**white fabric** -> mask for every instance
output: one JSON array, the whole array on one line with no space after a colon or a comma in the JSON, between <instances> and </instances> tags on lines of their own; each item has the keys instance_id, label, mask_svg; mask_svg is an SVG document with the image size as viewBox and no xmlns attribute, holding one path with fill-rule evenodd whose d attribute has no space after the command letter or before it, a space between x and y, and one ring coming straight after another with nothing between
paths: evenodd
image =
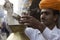
<instances>
[{"instance_id":1,"label":"white fabric","mask_svg":"<svg viewBox=\"0 0 60 40\"><path fill-rule=\"evenodd\" d=\"M25 34L29 37L30 40L45 40L45 39L41 33L38 29L34 29L29 27L28 29L28 26L25 30Z\"/></svg>"},{"instance_id":2,"label":"white fabric","mask_svg":"<svg viewBox=\"0 0 60 40\"><path fill-rule=\"evenodd\" d=\"M25 29L25 33L30 39L31 40L60 40L60 28L59 30L56 26L52 29L54 30L50 30L50 29L46 27L46 28L43 32L42 34L38 29L35 29L28 27Z\"/></svg>"},{"instance_id":3,"label":"white fabric","mask_svg":"<svg viewBox=\"0 0 60 40\"><path fill-rule=\"evenodd\" d=\"M43 33L44 37L49 40L60 40L60 28L59 30L56 26L52 29L54 30L51 30L48 28L45 29Z\"/></svg>"}]
</instances>

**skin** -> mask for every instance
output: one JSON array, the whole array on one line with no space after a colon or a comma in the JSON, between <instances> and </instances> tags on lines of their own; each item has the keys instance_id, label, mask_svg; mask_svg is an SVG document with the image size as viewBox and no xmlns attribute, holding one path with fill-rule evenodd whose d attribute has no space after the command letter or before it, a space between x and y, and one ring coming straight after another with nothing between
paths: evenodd
<instances>
[{"instance_id":1,"label":"skin","mask_svg":"<svg viewBox=\"0 0 60 40\"><path fill-rule=\"evenodd\" d=\"M56 21L58 17L58 15L54 15L52 10L50 9L41 9L41 13L40 18L41 22L39 21L35 18L29 15L24 13L24 16L20 17L20 19L19 21L18 19L19 23L24 23L24 25L33 27L34 28L39 29L42 33L46 27L47 27L52 30L56 24ZM22 17L23 20L21 20ZM25 24L26 23L28 24Z\"/></svg>"},{"instance_id":2,"label":"skin","mask_svg":"<svg viewBox=\"0 0 60 40\"><path fill-rule=\"evenodd\" d=\"M41 17L40 15L41 22L47 26L48 28L53 29L56 24L56 21L58 17L58 15L54 15L52 10L50 9L42 9L41 12Z\"/></svg>"}]
</instances>

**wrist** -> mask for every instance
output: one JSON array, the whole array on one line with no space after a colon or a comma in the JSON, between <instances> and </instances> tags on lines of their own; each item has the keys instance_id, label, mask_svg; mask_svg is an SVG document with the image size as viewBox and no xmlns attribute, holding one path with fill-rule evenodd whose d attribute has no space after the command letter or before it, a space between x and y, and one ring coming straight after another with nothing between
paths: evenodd
<instances>
[{"instance_id":1,"label":"wrist","mask_svg":"<svg viewBox=\"0 0 60 40\"><path fill-rule=\"evenodd\" d=\"M46 27L45 25L40 22L39 21L36 25L35 23L35 28L39 29L42 33Z\"/></svg>"}]
</instances>

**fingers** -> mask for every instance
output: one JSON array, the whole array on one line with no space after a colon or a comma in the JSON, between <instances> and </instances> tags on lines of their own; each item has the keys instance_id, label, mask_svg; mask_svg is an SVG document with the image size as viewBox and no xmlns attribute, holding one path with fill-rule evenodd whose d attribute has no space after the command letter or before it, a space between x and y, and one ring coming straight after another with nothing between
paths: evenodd
<instances>
[{"instance_id":1,"label":"fingers","mask_svg":"<svg viewBox=\"0 0 60 40\"><path fill-rule=\"evenodd\" d=\"M32 16L26 15L25 15L20 18L24 18L27 19L27 20L32 18Z\"/></svg>"},{"instance_id":2,"label":"fingers","mask_svg":"<svg viewBox=\"0 0 60 40\"><path fill-rule=\"evenodd\" d=\"M20 14L23 16L24 15L29 15L29 13L22 12L24 13Z\"/></svg>"},{"instance_id":3,"label":"fingers","mask_svg":"<svg viewBox=\"0 0 60 40\"><path fill-rule=\"evenodd\" d=\"M28 26L29 24L30 26L31 20L31 16L30 16L24 15L26 16L22 16L19 22L20 24L23 23L23 24Z\"/></svg>"},{"instance_id":4,"label":"fingers","mask_svg":"<svg viewBox=\"0 0 60 40\"><path fill-rule=\"evenodd\" d=\"M14 17L17 21L18 20L19 23L21 24L28 25L30 24L31 20L30 21L31 17L32 16L28 15L28 13L22 13L22 15L17 17L18 18ZM26 24L26 23L27 23L28 24Z\"/></svg>"},{"instance_id":5,"label":"fingers","mask_svg":"<svg viewBox=\"0 0 60 40\"><path fill-rule=\"evenodd\" d=\"M30 20L20 20L19 23L27 26L30 24L29 21Z\"/></svg>"},{"instance_id":6,"label":"fingers","mask_svg":"<svg viewBox=\"0 0 60 40\"><path fill-rule=\"evenodd\" d=\"M18 15L17 17L13 16L12 17L17 20L20 20L21 17Z\"/></svg>"},{"instance_id":7,"label":"fingers","mask_svg":"<svg viewBox=\"0 0 60 40\"><path fill-rule=\"evenodd\" d=\"M23 23L30 23L30 20L28 20L24 19L26 20L21 20L18 22Z\"/></svg>"}]
</instances>

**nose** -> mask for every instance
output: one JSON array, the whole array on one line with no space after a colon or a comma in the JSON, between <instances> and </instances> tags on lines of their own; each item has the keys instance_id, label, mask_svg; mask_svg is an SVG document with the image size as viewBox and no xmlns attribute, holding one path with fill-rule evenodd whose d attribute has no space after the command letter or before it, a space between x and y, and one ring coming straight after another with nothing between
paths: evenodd
<instances>
[{"instance_id":1,"label":"nose","mask_svg":"<svg viewBox=\"0 0 60 40\"><path fill-rule=\"evenodd\" d=\"M43 19L46 17L45 13L41 14L40 18Z\"/></svg>"}]
</instances>

